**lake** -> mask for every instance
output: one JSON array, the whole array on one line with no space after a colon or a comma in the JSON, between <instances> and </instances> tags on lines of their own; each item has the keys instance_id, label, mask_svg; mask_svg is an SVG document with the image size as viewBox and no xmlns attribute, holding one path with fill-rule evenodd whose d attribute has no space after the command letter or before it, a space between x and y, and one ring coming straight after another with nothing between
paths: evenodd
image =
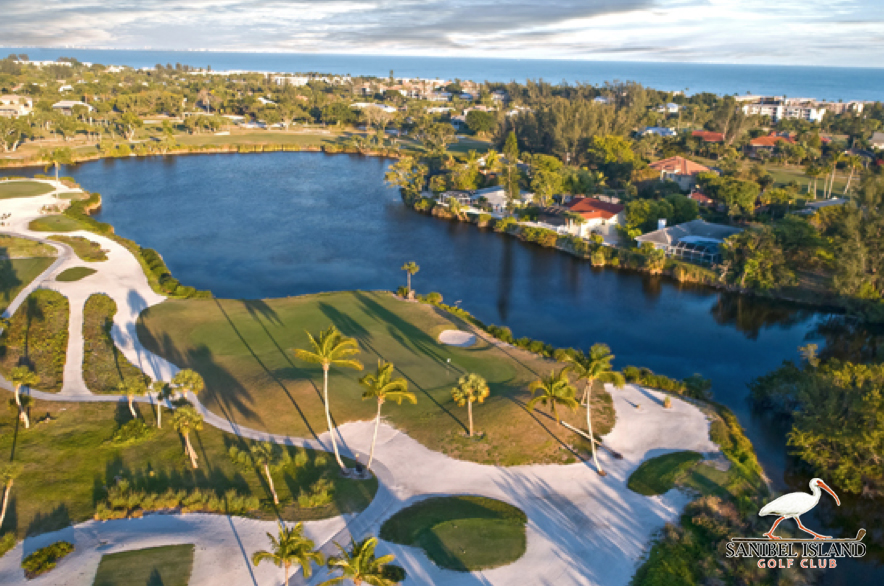
<instances>
[{"instance_id":1,"label":"lake","mask_svg":"<svg viewBox=\"0 0 884 586\"><path fill-rule=\"evenodd\" d=\"M97 218L113 224L117 233L160 252L180 282L230 298L262 298L351 289L394 289L406 283L402 265L413 259L421 268L412 281L417 292L440 291L446 303L459 305L483 321L511 327L516 336L528 336L560 346L587 348L598 341L611 345L618 367L636 364L679 379L697 372L712 380L715 399L729 406L743 423L772 482L782 489L787 468L784 426L752 413L747 403L747 382L798 356L797 347L814 341L824 345L828 339L835 353L850 346L853 334L841 326L838 317L784 303L735 295L632 272L592 268L588 262L470 225L437 219L405 208L396 190L385 186L382 178L390 161L353 155L326 155L319 153L270 153L243 155L200 155L95 161L63 169L89 190L102 193L104 205ZM4 174L21 175L23 170L7 170Z\"/></svg>"}]
</instances>

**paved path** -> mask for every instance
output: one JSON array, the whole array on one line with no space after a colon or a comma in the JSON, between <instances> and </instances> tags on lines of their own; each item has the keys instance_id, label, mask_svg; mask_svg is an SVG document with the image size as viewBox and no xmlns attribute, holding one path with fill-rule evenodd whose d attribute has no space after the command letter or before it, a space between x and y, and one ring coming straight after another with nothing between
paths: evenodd
<instances>
[{"instance_id":1,"label":"paved path","mask_svg":"<svg viewBox=\"0 0 884 586\"><path fill-rule=\"evenodd\" d=\"M618 421L604 443L624 457L616 461L601 451L600 459L609 476L601 478L586 464L497 467L456 460L427 448L387 424L381 425L373 469L379 481L378 493L368 508L357 516L307 523L308 531L326 553L334 553L333 541L344 542L378 532L382 522L401 508L431 495L476 494L500 499L521 508L528 517L526 555L511 565L481 572L461 573L438 569L419 549L382 542L379 551L394 553L409 575L406 585L427 584L458 586L489 585L611 586L626 585L653 534L667 522L675 521L689 498L676 490L656 497L642 497L625 487L629 475L644 459L677 450L717 451L709 439L707 418L696 406L675 398L670 409L664 409L662 394L628 384L623 390L610 389ZM191 586L223 583L279 586L282 573L269 566L254 570L247 561L254 551L268 547L264 531L276 532L274 523L212 515L150 515L144 519L86 523L26 540L0 560L0 584L25 583L18 565L23 555L57 539L72 539L78 549L53 572L28 584L90 585L101 553L172 543L195 543L197 550ZM164 299L150 289L137 261L116 243L89 233L82 233L109 250L107 262L88 264L101 272L74 283L59 283L51 278L66 267L84 265L66 250L36 284L61 291L72 301L71 337L81 341L70 345L63 393L30 392L35 399L57 401L119 402L125 397L89 394L77 372L82 362L82 324L75 311L94 290L107 293L119 304L113 330L114 339L127 357L150 375L168 380L176 366L145 351L138 341L134 325L141 310ZM236 425L193 401L209 425L248 438L328 450L328 432L314 440L266 433ZM370 447L373 422L352 422L336 429L344 453L353 456ZM27 228L26 205L13 214L15 233L35 237ZM310 583L315 584L327 577L321 569ZM306 584L299 574L293 584Z\"/></svg>"}]
</instances>

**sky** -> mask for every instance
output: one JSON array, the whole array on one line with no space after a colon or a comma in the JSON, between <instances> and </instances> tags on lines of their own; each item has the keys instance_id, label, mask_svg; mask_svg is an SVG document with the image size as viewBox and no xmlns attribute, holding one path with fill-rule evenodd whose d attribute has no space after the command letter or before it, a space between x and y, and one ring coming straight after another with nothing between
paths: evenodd
<instances>
[{"instance_id":1,"label":"sky","mask_svg":"<svg viewBox=\"0 0 884 586\"><path fill-rule=\"evenodd\" d=\"M876 67L884 65L884 0L875 0L553 0L0 0L0 44L9 47L68 47L122 49L265 51L515 58L675 61Z\"/></svg>"}]
</instances>

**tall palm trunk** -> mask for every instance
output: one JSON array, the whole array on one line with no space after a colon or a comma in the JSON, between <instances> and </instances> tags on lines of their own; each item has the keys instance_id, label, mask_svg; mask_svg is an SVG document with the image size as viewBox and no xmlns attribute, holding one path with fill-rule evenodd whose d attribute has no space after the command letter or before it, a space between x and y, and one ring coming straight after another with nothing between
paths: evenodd
<instances>
[{"instance_id":1,"label":"tall palm trunk","mask_svg":"<svg viewBox=\"0 0 884 586\"><path fill-rule=\"evenodd\" d=\"M327 421L327 424L335 457L342 470L346 471L346 467L343 462L340 456L335 438L334 431L330 414L330 410L328 392L328 376L329 366L324 364L323 366L324 376L324 392L325 413Z\"/></svg>"},{"instance_id":2,"label":"tall palm trunk","mask_svg":"<svg viewBox=\"0 0 884 586\"><path fill-rule=\"evenodd\" d=\"M3 501L2 510L0 510L0 528L1 530L6 515L11 489L13 485L13 479L9 478L6 484L4 492L4 497Z\"/></svg>"},{"instance_id":3,"label":"tall palm trunk","mask_svg":"<svg viewBox=\"0 0 884 586\"><path fill-rule=\"evenodd\" d=\"M20 418L24 424L25 425L25 429L29 429L30 425L29 420L29 415L28 417L27 410L23 407L21 408L20 409Z\"/></svg>"},{"instance_id":4,"label":"tall palm trunk","mask_svg":"<svg viewBox=\"0 0 884 586\"><path fill-rule=\"evenodd\" d=\"M265 463L264 468L265 474L267 478L270 490L273 496L274 502L277 506L279 503L278 495L277 495L270 470L269 465Z\"/></svg>"},{"instance_id":5,"label":"tall palm trunk","mask_svg":"<svg viewBox=\"0 0 884 586\"><path fill-rule=\"evenodd\" d=\"M157 426L159 430L161 428L162 420L162 399L158 399L157 404Z\"/></svg>"},{"instance_id":6,"label":"tall palm trunk","mask_svg":"<svg viewBox=\"0 0 884 586\"><path fill-rule=\"evenodd\" d=\"M591 409L591 399L592 381L591 379L587 382L585 394L587 398L586 405L588 433L590 437L591 451L595 466L599 475L606 475L600 467L597 457L597 452L592 428Z\"/></svg>"},{"instance_id":7,"label":"tall palm trunk","mask_svg":"<svg viewBox=\"0 0 884 586\"><path fill-rule=\"evenodd\" d=\"M284 562L284 575L285 577L284 586L289 586L289 582L290 562L285 561L287 562Z\"/></svg>"},{"instance_id":8,"label":"tall palm trunk","mask_svg":"<svg viewBox=\"0 0 884 586\"><path fill-rule=\"evenodd\" d=\"M129 395L128 398L128 404L130 412L132 415L133 419L137 419L137 414L134 409L133 403L134 399L134 395Z\"/></svg>"},{"instance_id":9,"label":"tall palm trunk","mask_svg":"<svg viewBox=\"0 0 884 586\"><path fill-rule=\"evenodd\" d=\"M20 395L21 385L16 385L15 388L15 401L19 408L21 408L21 402Z\"/></svg>"},{"instance_id":10,"label":"tall palm trunk","mask_svg":"<svg viewBox=\"0 0 884 586\"><path fill-rule=\"evenodd\" d=\"M551 402L552 412L555 420L558 425L561 425L561 421L558 414L556 404L554 400Z\"/></svg>"},{"instance_id":11,"label":"tall palm trunk","mask_svg":"<svg viewBox=\"0 0 884 586\"><path fill-rule=\"evenodd\" d=\"M186 445L186 449L191 461L193 468L196 469L198 468L197 457L194 450L189 437L189 432L185 432L184 437Z\"/></svg>"},{"instance_id":12,"label":"tall palm trunk","mask_svg":"<svg viewBox=\"0 0 884 586\"><path fill-rule=\"evenodd\" d=\"M472 405L472 401L467 401L468 409L469 434L469 438L473 436L473 428Z\"/></svg>"},{"instance_id":13,"label":"tall palm trunk","mask_svg":"<svg viewBox=\"0 0 884 586\"><path fill-rule=\"evenodd\" d=\"M370 470L373 459L376 442L378 433L381 416L381 412L383 401L379 396L378 401L376 419L370 451L367 469Z\"/></svg>"},{"instance_id":14,"label":"tall palm trunk","mask_svg":"<svg viewBox=\"0 0 884 586\"><path fill-rule=\"evenodd\" d=\"M407 288L410 293L411 290L411 273L407 271ZM459 217L459 213L457 213L458 218Z\"/></svg>"}]
</instances>

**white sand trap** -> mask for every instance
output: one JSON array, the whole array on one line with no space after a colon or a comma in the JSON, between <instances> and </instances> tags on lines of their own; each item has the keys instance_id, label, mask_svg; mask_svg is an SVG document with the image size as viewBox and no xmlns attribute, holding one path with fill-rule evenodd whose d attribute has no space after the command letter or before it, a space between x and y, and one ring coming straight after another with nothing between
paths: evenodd
<instances>
[{"instance_id":1,"label":"white sand trap","mask_svg":"<svg viewBox=\"0 0 884 586\"><path fill-rule=\"evenodd\" d=\"M476 335L469 332L458 330L445 330L438 337L439 341L444 344L461 347L470 347L476 343Z\"/></svg>"}]
</instances>

